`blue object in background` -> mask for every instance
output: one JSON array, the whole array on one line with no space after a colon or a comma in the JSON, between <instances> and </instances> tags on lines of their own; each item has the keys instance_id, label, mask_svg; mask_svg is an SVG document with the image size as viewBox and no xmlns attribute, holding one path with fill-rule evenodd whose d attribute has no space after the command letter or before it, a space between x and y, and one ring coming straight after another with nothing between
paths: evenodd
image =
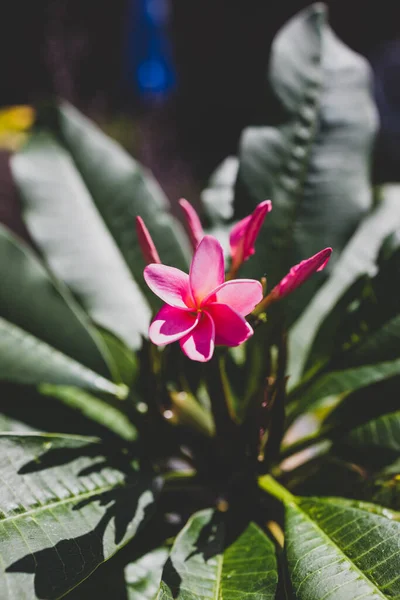
<instances>
[{"instance_id":1,"label":"blue object in background","mask_svg":"<svg viewBox=\"0 0 400 600\"><path fill-rule=\"evenodd\" d=\"M169 10L169 0L131 0L130 21L128 44L128 66L130 77L134 84L135 90L139 97L146 101L166 99L176 86L176 79L172 57L172 50L168 32Z\"/></svg>"}]
</instances>

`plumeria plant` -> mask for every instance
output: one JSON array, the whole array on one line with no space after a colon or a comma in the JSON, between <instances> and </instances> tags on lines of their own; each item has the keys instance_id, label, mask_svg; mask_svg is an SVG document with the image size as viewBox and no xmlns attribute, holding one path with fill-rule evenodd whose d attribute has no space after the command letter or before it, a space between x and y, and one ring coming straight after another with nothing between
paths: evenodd
<instances>
[{"instance_id":1,"label":"plumeria plant","mask_svg":"<svg viewBox=\"0 0 400 600\"><path fill-rule=\"evenodd\" d=\"M0 514L1 600L116 598L126 600L375 600L400 598L400 304L395 285L400 275L400 191L395 185L372 189L369 167L377 121L366 62L343 44L328 26L325 7L317 3L293 18L276 36L269 66L270 88L281 111L274 124L244 129L236 157L229 157L214 173L200 199L180 200L181 222L149 172L72 106L55 100L34 110L35 124L11 155L10 170L21 202L21 237L0 226L0 425Z\"/></svg>"}]
</instances>

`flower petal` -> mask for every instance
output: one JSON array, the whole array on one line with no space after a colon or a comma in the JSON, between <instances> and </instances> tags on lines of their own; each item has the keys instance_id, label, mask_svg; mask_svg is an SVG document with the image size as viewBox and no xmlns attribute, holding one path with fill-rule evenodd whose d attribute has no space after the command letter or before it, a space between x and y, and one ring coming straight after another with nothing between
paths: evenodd
<instances>
[{"instance_id":1,"label":"flower petal","mask_svg":"<svg viewBox=\"0 0 400 600\"><path fill-rule=\"evenodd\" d=\"M230 235L230 246L233 266L237 268L239 266L251 256L255 253L254 245L266 215L272 210L272 205L271 201L267 200L258 204L252 214L239 221L232 229Z\"/></svg>"},{"instance_id":2,"label":"flower petal","mask_svg":"<svg viewBox=\"0 0 400 600\"><path fill-rule=\"evenodd\" d=\"M277 300L286 296L302 284L314 273L323 269L328 262L333 248L325 248L308 259L302 261L298 264L292 267L289 272L275 287L270 294L271 300Z\"/></svg>"},{"instance_id":3,"label":"flower petal","mask_svg":"<svg viewBox=\"0 0 400 600\"><path fill-rule=\"evenodd\" d=\"M198 215L196 211L188 201L184 199L179 200L179 204L185 216L186 221L189 235L192 246L195 251L201 240L204 236L204 232Z\"/></svg>"},{"instance_id":4,"label":"flower petal","mask_svg":"<svg viewBox=\"0 0 400 600\"><path fill-rule=\"evenodd\" d=\"M192 360L200 362L205 362L211 359L214 351L214 347L215 329L213 320L206 312L202 312L200 320L194 329L187 335L180 340L180 346L185 355Z\"/></svg>"},{"instance_id":5,"label":"flower petal","mask_svg":"<svg viewBox=\"0 0 400 600\"><path fill-rule=\"evenodd\" d=\"M223 250L217 239L211 236L207 235L200 242L195 252L190 269L190 285L194 300L199 305L204 298L218 286L223 283L225 279Z\"/></svg>"},{"instance_id":6,"label":"flower petal","mask_svg":"<svg viewBox=\"0 0 400 600\"><path fill-rule=\"evenodd\" d=\"M144 278L147 284L153 292L169 305L188 310L194 306L190 291L189 278L187 274L176 268L160 264L151 264L146 267L144 271Z\"/></svg>"},{"instance_id":7,"label":"flower petal","mask_svg":"<svg viewBox=\"0 0 400 600\"><path fill-rule=\"evenodd\" d=\"M239 279L227 281L212 292L203 302L204 308L209 301L227 305L243 317L249 314L262 299L263 292L261 283L255 280L249 279Z\"/></svg>"},{"instance_id":8,"label":"flower petal","mask_svg":"<svg viewBox=\"0 0 400 600\"><path fill-rule=\"evenodd\" d=\"M231 255L233 263L238 265L243 262L244 248L244 242L247 229L253 215L249 215L238 222L231 230L229 239Z\"/></svg>"},{"instance_id":9,"label":"flower petal","mask_svg":"<svg viewBox=\"0 0 400 600\"><path fill-rule=\"evenodd\" d=\"M154 243L148 230L143 220L140 216L136 216L136 230L140 248L146 264L153 264L151 263L161 264L161 261Z\"/></svg>"},{"instance_id":10,"label":"flower petal","mask_svg":"<svg viewBox=\"0 0 400 600\"><path fill-rule=\"evenodd\" d=\"M255 251L254 245L260 230L264 221L265 217L272 209L272 205L271 201L267 200L258 204L251 216L251 219L248 225L245 238L244 251L244 256L243 260L245 260L251 256Z\"/></svg>"},{"instance_id":11,"label":"flower petal","mask_svg":"<svg viewBox=\"0 0 400 600\"><path fill-rule=\"evenodd\" d=\"M199 320L199 314L190 313L184 310L167 305L164 305L154 318L149 328L149 339L155 344L161 346L177 341L194 329Z\"/></svg>"},{"instance_id":12,"label":"flower petal","mask_svg":"<svg viewBox=\"0 0 400 600\"><path fill-rule=\"evenodd\" d=\"M236 346L244 342L253 334L253 330L244 318L225 304L214 303L207 306L206 311L213 318L215 329L215 344L217 345Z\"/></svg>"}]
</instances>

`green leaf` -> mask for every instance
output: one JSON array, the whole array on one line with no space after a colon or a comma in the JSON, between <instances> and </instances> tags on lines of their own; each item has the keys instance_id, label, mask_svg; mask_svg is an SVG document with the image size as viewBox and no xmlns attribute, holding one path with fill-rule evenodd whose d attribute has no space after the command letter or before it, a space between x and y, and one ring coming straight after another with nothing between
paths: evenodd
<instances>
[{"instance_id":1,"label":"green leaf","mask_svg":"<svg viewBox=\"0 0 400 600\"><path fill-rule=\"evenodd\" d=\"M258 278L266 271L270 288L289 271L290 267L327 246L333 246L335 259L341 251L362 217L371 206L371 191L369 181L369 168L371 149L377 123L376 112L371 95L370 72L366 61L343 44L327 25L325 7L321 4L314 4L290 20L278 34L273 43L270 70L271 85L284 110L283 124L277 127L253 127L245 130L240 145L240 162L235 201L236 211L242 215L249 212L258 203L267 198L273 200L273 210L266 220L257 247L256 255L243 270L246 275ZM321 277L315 277L288 299L288 313L291 321L300 314L322 282Z\"/></svg>"},{"instance_id":2,"label":"green leaf","mask_svg":"<svg viewBox=\"0 0 400 600\"><path fill-rule=\"evenodd\" d=\"M322 323L319 329L309 352L304 370L306 372L313 369L329 360L332 356L333 352L337 349L338 339L337 339L341 332L341 326L351 304L358 301L365 286L367 281L367 276L360 276L345 292Z\"/></svg>"},{"instance_id":3,"label":"green leaf","mask_svg":"<svg viewBox=\"0 0 400 600\"><path fill-rule=\"evenodd\" d=\"M112 357L116 372L116 378L129 387L132 385L138 368L137 362L137 358L134 352L129 348L119 339L111 333L103 329L97 328L97 331L101 337L107 348L109 353Z\"/></svg>"},{"instance_id":4,"label":"green leaf","mask_svg":"<svg viewBox=\"0 0 400 600\"><path fill-rule=\"evenodd\" d=\"M11 433L9 432L16 433L25 433L32 432L38 430L31 427L25 423L17 420L7 415L0 413L0 432L3 433Z\"/></svg>"},{"instance_id":5,"label":"green leaf","mask_svg":"<svg viewBox=\"0 0 400 600\"><path fill-rule=\"evenodd\" d=\"M187 239L180 224L170 213L170 203L153 177L120 146L106 135L96 126L70 105L64 103L58 107L59 126L63 142L70 153L91 195L96 206L138 283L143 284L143 263L134 225L134 217L139 214L146 223L157 247L162 262L184 270L188 269L190 253ZM148 288L144 285L144 291L148 293Z\"/></svg>"},{"instance_id":6,"label":"green leaf","mask_svg":"<svg viewBox=\"0 0 400 600\"><path fill-rule=\"evenodd\" d=\"M12 336L12 332L22 330L27 334L27 340L32 336L63 354L108 378L113 368L112 360L103 341L90 324L86 316L66 290L51 279L43 266L29 248L4 227L0 226L0 278L2 282L0 289L0 316L5 335ZM20 348L23 353L30 356L33 363L36 359L35 347ZM18 352L18 343L10 341L10 355L13 349ZM0 370L7 375L8 366L0 364ZM4 339L1 343L3 351L8 351Z\"/></svg>"},{"instance_id":7,"label":"green leaf","mask_svg":"<svg viewBox=\"0 0 400 600\"><path fill-rule=\"evenodd\" d=\"M295 502L287 503L285 509L285 544L290 576L297 600L322 600L328 597L333 600L345 600L367 598L373 600L392 599L400 596L400 523L384 516L352 506L348 506L339 499L331 498L298 498Z\"/></svg>"},{"instance_id":8,"label":"green leaf","mask_svg":"<svg viewBox=\"0 0 400 600\"><path fill-rule=\"evenodd\" d=\"M400 410L392 413L384 414L353 429L343 436L339 437L337 448L340 454L345 454L345 456L349 456L349 460L353 460L364 465L368 468L382 468L388 465L396 469L395 474L400 473L400 464L391 465L399 457L400 451ZM387 475L393 475L393 473L387 473Z\"/></svg>"},{"instance_id":9,"label":"green leaf","mask_svg":"<svg viewBox=\"0 0 400 600\"><path fill-rule=\"evenodd\" d=\"M125 573L127 593L127 600L154 600L159 588L163 568L168 556L168 550L165 548L158 548L141 557L136 561L127 565L125 569Z\"/></svg>"},{"instance_id":10,"label":"green leaf","mask_svg":"<svg viewBox=\"0 0 400 600\"><path fill-rule=\"evenodd\" d=\"M51 383L81 387L101 392L112 394L122 398L126 396L128 390L122 385L116 385L72 359L16 326L0 318L0 379L19 383L30 384Z\"/></svg>"},{"instance_id":11,"label":"green leaf","mask_svg":"<svg viewBox=\"0 0 400 600\"><path fill-rule=\"evenodd\" d=\"M380 382L400 374L400 359L395 360L365 365L358 367L324 373L319 377L304 390L300 387L289 395L289 399L290 403L287 410L288 424L292 422L303 413L314 409L318 403L329 396L337 396L355 391L375 383Z\"/></svg>"},{"instance_id":12,"label":"green leaf","mask_svg":"<svg viewBox=\"0 0 400 600\"><path fill-rule=\"evenodd\" d=\"M366 274L373 274L376 268L379 252L383 242L388 235L400 228L400 185L385 185L380 190L381 199L373 213L364 220L346 247L327 282L318 292L297 323L291 330L289 340L289 361L288 372L290 376L289 383L293 386L298 382L308 356L308 367L312 366L310 351L315 359L318 348L332 348L333 339L328 324L330 320L334 319L339 323L344 320L348 307L345 300L352 294L351 290L358 292L356 281ZM388 280L382 288L387 289L389 282L393 280L393 272L384 277ZM389 316L389 312L386 308L381 314ZM375 288L375 292L381 288L383 281ZM375 310L375 318L380 312ZM379 303L383 302L380 297Z\"/></svg>"},{"instance_id":13,"label":"green leaf","mask_svg":"<svg viewBox=\"0 0 400 600\"><path fill-rule=\"evenodd\" d=\"M129 348L138 349L141 345L141 336L146 335L151 313L145 295L155 307L158 301L145 284L143 277L144 264L136 234L135 215L143 217L154 239L163 262L188 270L188 243L179 224L169 213L169 204L154 180L120 147L70 105L54 106L39 114L39 124L34 130L27 145L12 158L12 172L22 197L23 211L30 232L54 274L68 286L95 322L124 341Z\"/></svg>"},{"instance_id":14,"label":"green leaf","mask_svg":"<svg viewBox=\"0 0 400 600\"><path fill-rule=\"evenodd\" d=\"M2 534L0 539L1 581L2 596L6 600L29 598L56 600L83 581L102 563L114 554L133 537L146 518L154 500L150 478L135 472L126 459L117 466L116 457L108 459L106 450L96 439L73 436L41 435L0 435L1 510L0 519Z\"/></svg>"},{"instance_id":15,"label":"green leaf","mask_svg":"<svg viewBox=\"0 0 400 600\"><path fill-rule=\"evenodd\" d=\"M137 437L137 430L124 413L116 407L109 404L103 400L92 395L81 389L75 387L59 386L48 384L41 384L39 393L55 398L59 400L71 408L80 412L87 418L105 427L126 441L134 441Z\"/></svg>"},{"instance_id":16,"label":"green leaf","mask_svg":"<svg viewBox=\"0 0 400 600\"><path fill-rule=\"evenodd\" d=\"M113 332L132 347L140 347L140 335L145 333L150 317L150 311L144 298L131 276L116 244L100 215L70 155L52 132L42 128L33 132L27 144L12 159L12 172L22 198L23 214L29 230L54 275L66 284L93 320L101 326Z\"/></svg>"},{"instance_id":17,"label":"green leaf","mask_svg":"<svg viewBox=\"0 0 400 600\"><path fill-rule=\"evenodd\" d=\"M245 597L263 600L275 598L278 575L274 544L254 523L250 523L243 531L231 537L224 515L208 510L204 510L195 514L177 537L164 571L157 600L222 600L237 600Z\"/></svg>"}]
</instances>

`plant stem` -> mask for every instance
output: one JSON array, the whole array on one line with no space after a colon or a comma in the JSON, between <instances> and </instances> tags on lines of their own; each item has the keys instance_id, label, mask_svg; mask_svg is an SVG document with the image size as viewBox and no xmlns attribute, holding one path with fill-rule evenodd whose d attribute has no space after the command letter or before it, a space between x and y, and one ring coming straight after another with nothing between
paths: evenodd
<instances>
[{"instance_id":1,"label":"plant stem","mask_svg":"<svg viewBox=\"0 0 400 600\"><path fill-rule=\"evenodd\" d=\"M260 477L259 476L258 481L259 487L273 496L285 504L296 504L296 498L284 487L279 483L270 475L264 475Z\"/></svg>"},{"instance_id":2,"label":"plant stem","mask_svg":"<svg viewBox=\"0 0 400 600\"><path fill-rule=\"evenodd\" d=\"M208 382L208 387L210 395L212 411L215 423L217 437L222 438L229 439L232 432L236 428L234 420L234 413L233 402L225 369L225 360L223 355L217 355L210 363Z\"/></svg>"}]
</instances>

